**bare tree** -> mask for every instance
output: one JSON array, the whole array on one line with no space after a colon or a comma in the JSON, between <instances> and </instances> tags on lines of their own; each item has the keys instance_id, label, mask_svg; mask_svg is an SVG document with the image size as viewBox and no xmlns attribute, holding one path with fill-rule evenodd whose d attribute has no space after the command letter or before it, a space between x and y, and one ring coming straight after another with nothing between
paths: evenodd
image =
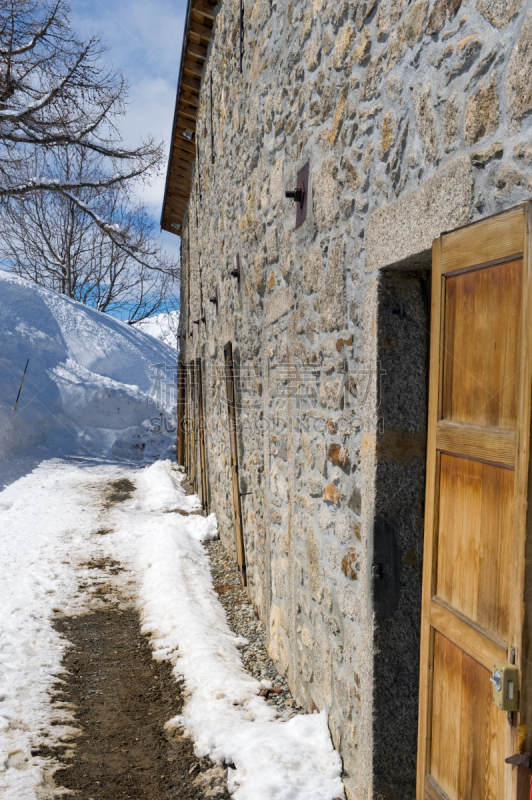
<instances>
[{"instance_id":1,"label":"bare tree","mask_svg":"<svg viewBox=\"0 0 532 800\"><path fill-rule=\"evenodd\" d=\"M71 30L68 4L62 0L0 0L0 202L9 204L13 199L44 194L62 195L108 237L116 247L146 267L162 269L155 263L157 252L147 247L144 239L131 239L126 229L102 215L91 203L92 195L85 190L102 190L133 180L147 180L159 169L163 156L162 144L150 138L133 149L124 146L117 127L117 118L123 114L127 87L121 73L106 67L102 58L104 49L98 36L94 35L86 41L79 41ZM61 159L49 158L50 153L69 152L71 160L76 155L83 168L74 179L56 168ZM80 153L89 153L99 157L81 160ZM27 169L38 164L40 172Z\"/></svg>"},{"instance_id":2,"label":"bare tree","mask_svg":"<svg viewBox=\"0 0 532 800\"><path fill-rule=\"evenodd\" d=\"M41 285L60 292L101 311L120 315L132 323L143 319L158 311L168 311L177 288L175 281L179 267L177 261L169 258L154 239L154 226L141 206L132 204L127 192L127 186L118 183L108 187L79 189L79 199L121 230L132 245L141 252L152 252L157 269L150 268L130 255L100 228L69 196L59 193L50 195L39 193L23 195L12 200L1 212L0 258L10 270ZM67 151L55 154L56 168L74 183L89 167L89 162L99 159L101 155L84 151L71 154Z\"/></svg>"}]
</instances>

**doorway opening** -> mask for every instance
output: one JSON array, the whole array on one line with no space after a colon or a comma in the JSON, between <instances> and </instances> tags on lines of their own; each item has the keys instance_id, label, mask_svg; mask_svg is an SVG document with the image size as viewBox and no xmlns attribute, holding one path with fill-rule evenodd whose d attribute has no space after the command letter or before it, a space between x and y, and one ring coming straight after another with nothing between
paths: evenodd
<instances>
[{"instance_id":1,"label":"doorway opening","mask_svg":"<svg viewBox=\"0 0 532 800\"><path fill-rule=\"evenodd\" d=\"M379 378L376 495L373 537L373 590L376 625L374 636L374 704L373 708L375 796L388 800L415 800L416 772L422 577L430 335L431 255L429 251L416 258L416 269L390 268L382 271L378 288L377 341Z\"/></svg>"}]
</instances>

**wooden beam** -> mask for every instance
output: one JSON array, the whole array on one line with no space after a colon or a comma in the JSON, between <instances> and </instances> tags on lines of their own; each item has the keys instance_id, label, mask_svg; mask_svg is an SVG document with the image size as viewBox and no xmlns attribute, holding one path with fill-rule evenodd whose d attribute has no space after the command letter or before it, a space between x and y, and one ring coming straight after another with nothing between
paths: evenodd
<instances>
[{"instance_id":1,"label":"wooden beam","mask_svg":"<svg viewBox=\"0 0 532 800\"><path fill-rule=\"evenodd\" d=\"M181 86L199 95L201 88L201 81L191 78L187 76L183 76Z\"/></svg>"},{"instance_id":2,"label":"wooden beam","mask_svg":"<svg viewBox=\"0 0 532 800\"><path fill-rule=\"evenodd\" d=\"M200 13L212 21L214 21L215 15L215 6L205 0L194 0L193 6L193 10Z\"/></svg>"},{"instance_id":3,"label":"wooden beam","mask_svg":"<svg viewBox=\"0 0 532 800\"><path fill-rule=\"evenodd\" d=\"M185 215L187 211L187 206L177 206L173 205L175 206L170 206L169 211L170 214L175 217L175 216L183 218Z\"/></svg>"},{"instance_id":4,"label":"wooden beam","mask_svg":"<svg viewBox=\"0 0 532 800\"><path fill-rule=\"evenodd\" d=\"M190 107L186 106L180 104L178 111L178 117L180 117L186 121L189 122L195 126L197 117L197 110ZM186 126L189 127L189 125Z\"/></svg>"},{"instance_id":5,"label":"wooden beam","mask_svg":"<svg viewBox=\"0 0 532 800\"><path fill-rule=\"evenodd\" d=\"M187 41L186 50L187 54L192 55L205 60L207 55L207 47L199 43L190 41Z\"/></svg>"},{"instance_id":6,"label":"wooden beam","mask_svg":"<svg viewBox=\"0 0 532 800\"><path fill-rule=\"evenodd\" d=\"M183 160L188 164L193 164L196 159L195 151L192 153L186 151L181 145L182 144L180 139L176 139L172 144L172 160L177 159ZM185 141L183 137L181 137L182 141Z\"/></svg>"},{"instance_id":7,"label":"wooden beam","mask_svg":"<svg viewBox=\"0 0 532 800\"><path fill-rule=\"evenodd\" d=\"M192 180L190 176L186 174L181 170L171 169L170 174L172 177L172 183L169 190L170 192L174 183L179 182L179 184L188 186L190 189L192 186Z\"/></svg>"},{"instance_id":8,"label":"wooden beam","mask_svg":"<svg viewBox=\"0 0 532 800\"><path fill-rule=\"evenodd\" d=\"M180 204L179 206L170 204L168 208L168 213L173 217L180 217L181 219L185 216L188 206Z\"/></svg>"},{"instance_id":9,"label":"wooden beam","mask_svg":"<svg viewBox=\"0 0 532 800\"><path fill-rule=\"evenodd\" d=\"M171 195L168 200L168 208L177 208L186 209L188 206L188 191L185 197L178 194Z\"/></svg>"},{"instance_id":10,"label":"wooden beam","mask_svg":"<svg viewBox=\"0 0 532 800\"><path fill-rule=\"evenodd\" d=\"M194 118L184 116L179 112L176 119L176 129L189 130L196 131L196 119Z\"/></svg>"},{"instance_id":11,"label":"wooden beam","mask_svg":"<svg viewBox=\"0 0 532 800\"><path fill-rule=\"evenodd\" d=\"M182 164L178 165L177 163L172 160L170 163L170 170L172 171L176 170L184 174L185 177L191 178L192 174L192 164L187 164L186 166Z\"/></svg>"},{"instance_id":12,"label":"wooden beam","mask_svg":"<svg viewBox=\"0 0 532 800\"><path fill-rule=\"evenodd\" d=\"M196 77L199 79L201 79L203 68L203 64L198 61L194 61L191 57L186 57L184 61L184 69L185 73L190 73L191 77Z\"/></svg>"},{"instance_id":13,"label":"wooden beam","mask_svg":"<svg viewBox=\"0 0 532 800\"><path fill-rule=\"evenodd\" d=\"M181 92L179 104L181 110L182 104L186 104L195 108L199 108L199 101L197 96L188 92L186 90Z\"/></svg>"},{"instance_id":14,"label":"wooden beam","mask_svg":"<svg viewBox=\"0 0 532 800\"><path fill-rule=\"evenodd\" d=\"M198 37L202 38L209 43L212 36L212 27L202 24L193 19L192 19L190 23L189 32L189 36ZM193 37L191 41L196 41Z\"/></svg>"},{"instance_id":15,"label":"wooden beam","mask_svg":"<svg viewBox=\"0 0 532 800\"><path fill-rule=\"evenodd\" d=\"M193 186L192 185L192 179L191 175L186 173L183 168L177 168L172 164L169 171L169 175L171 176L171 181L169 184L168 191L171 192L178 181L179 182L186 182L189 187Z\"/></svg>"},{"instance_id":16,"label":"wooden beam","mask_svg":"<svg viewBox=\"0 0 532 800\"><path fill-rule=\"evenodd\" d=\"M208 27L212 28L213 19L197 9L193 8L191 15L191 20Z\"/></svg>"},{"instance_id":17,"label":"wooden beam","mask_svg":"<svg viewBox=\"0 0 532 800\"><path fill-rule=\"evenodd\" d=\"M181 135L174 138L174 144L178 149L187 154L192 156L195 161L196 153L196 147L194 143L189 141Z\"/></svg>"}]
</instances>

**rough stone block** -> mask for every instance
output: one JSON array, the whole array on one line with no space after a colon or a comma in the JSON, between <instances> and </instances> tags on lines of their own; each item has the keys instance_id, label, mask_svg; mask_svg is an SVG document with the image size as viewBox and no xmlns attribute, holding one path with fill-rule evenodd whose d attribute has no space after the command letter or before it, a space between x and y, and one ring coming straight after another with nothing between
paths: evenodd
<instances>
[{"instance_id":1,"label":"rough stone block","mask_svg":"<svg viewBox=\"0 0 532 800\"><path fill-rule=\"evenodd\" d=\"M356 34L354 27L350 21L347 21L342 27L339 32L335 42L333 64L335 69L340 69L344 66L344 62L349 51Z\"/></svg>"},{"instance_id":2,"label":"rough stone block","mask_svg":"<svg viewBox=\"0 0 532 800\"><path fill-rule=\"evenodd\" d=\"M504 150L503 144L499 142L500 143L495 143L483 150L473 153L471 157L471 163L476 166L483 166L491 160L493 159L502 157Z\"/></svg>"},{"instance_id":3,"label":"rough stone block","mask_svg":"<svg viewBox=\"0 0 532 800\"><path fill-rule=\"evenodd\" d=\"M303 284L307 292L318 292L321 287L324 271L323 259L320 247L315 243L307 252L304 257L303 266Z\"/></svg>"},{"instance_id":4,"label":"rough stone block","mask_svg":"<svg viewBox=\"0 0 532 800\"><path fill-rule=\"evenodd\" d=\"M381 134L378 151L379 158L384 161L394 143L395 133L395 116L393 110L388 110L384 116L381 128Z\"/></svg>"},{"instance_id":5,"label":"rough stone block","mask_svg":"<svg viewBox=\"0 0 532 800\"><path fill-rule=\"evenodd\" d=\"M275 294L268 296L268 301L265 300L265 315L264 317L265 325L268 326L275 322L285 314L289 312L291 308L291 298L289 290L287 287L280 287Z\"/></svg>"},{"instance_id":6,"label":"rough stone block","mask_svg":"<svg viewBox=\"0 0 532 800\"><path fill-rule=\"evenodd\" d=\"M284 158L282 157L277 160L274 168L271 173L269 185L270 191L270 199L272 206L277 206L282 200L284 195L283 178L283 174Z\"/></svg>"},{"instance_id":7,"label":"rough stone block","mask_svg":"<svg viewBox=\"0 0 532 800\"><path fill-rule=\"evenodd\" d=\"M328 451L328 457L331 462L338 465L343 468L347 466L349 462L349 452L347 448L343 445L336 443L330 443Z\"/></svg>"},{"instance_id":8,"label":"rough stone block","mask_svg":"<svg viewBox=\"0 0 532 800\"><path fill-rule=\"evenodd\" d=\"M489 20L489 22L500 30L504 29L508 25L510 21L519 11L522 4L522 0L476 0L477 9Z\"/></svg>"},{"instance_id":9,"label":"rough stone block","mask_svg":"<svg viewBox=\"0 0 532 800\"><path fill-rule=\"evenodd\" d=\"M480 87L476 94L469 98L466 104L465 117L465 135L467 142L474 143L486 135L493 132L497 127L499 120L499 103L497 83L497 77L495 73L490 82Z\"/></svg>"},{"instance_id":10,"label":"rough stone block","mask_svg":"<svg viewBox=\"0 0 532 800\"><path fill-rule=\"evenodd\" d=\"M429 163L433 163L438 159L439 153L439 142L435 116L433 110L434 104L432 98L432 88L430 85L421 88L416 94L415 101L416 120L417 126L425 148L425 160Z\"/></svg>"},{"instance_id":11,"label":"rough stone block","mask_svg":"<svg viewBox=\"0 0 532 800\"><path fill-rule=\"evenodd\" d=\"M413 257L431 248L433 240L445 230L449 230L464 224L470 220L472 201L472 179L470 159L461 155L448 165L437 171L433 177L427 180L419 191L405 196L397 203L375 211L369 216L366 234L366 270L371 271L377 268L382 268Z\"/></svg>"},{"instance_id":12,"label":"rough stone block","mask_svg":"<svg viewBox=\"0 0 532 800\"><path fill-rule=\"evenodd\" d=\"M439 32L445 23L447 19L453 17L460 8L462 0L436 0L428 20L426 32L431 35Z\"/></svg>"},{"instance_id":13,"label":"rough stone block","mask_svg":"<svg viewBox=\"0 0 532 800\"><path fill-rule=\"evenodd\" d=\"M326 485L323 491L323 500L326 502L330 502L334 504L339 504L340 500L340 489L331 483Z\"/></svg>"},{"instance_id":14,"label":"rough stone block","mask_svg":"<svg viewBox=\"0 0 532 800\"><path fill-rule=\"evenodd\" d=\"M314 174L312 182L312 196L314 215L316 226L319 232L330 231L338 220L338 212L335 206L336 191L335 180L333 174L336 165L333 158L321 163Z\"/></svg>"},{"instance_id":15,"label":"rough stone block","mask_svg":"<svg viewBox=\"0 0 532 800\"><path fill-rule=\"evenodd\" d=\"M345 240L337 239L331 247L329 263L322 295L322 326L325 331L341 329L347 326L347 311L344 264L345 258Z\"/></svg>"},{"instance_id":16,"label":"rough stone block","mask_svg":"<svg viewBox=\"0 0 532 800\"><path fill-rule=\"evenodd\" d=\"M508 65L506 77L507 111L514 122L519 122L532 111L532 12L529 12L522 27L519 40L515 45ZM514 125L512 129L516 131L518 126Z\"/></svg>"},{"instance_id":17,"label":"rough stone block","mask_svg":"<svg viewBox=\"0 0 532 800\"><path fill-rule=\"evenodd\" d=\"M342 571L346 577L352 580L357 580L360 569L360 557L358 551L354 548L350 548L342 559L341 567Z\"/></svg>"}]
</instances>

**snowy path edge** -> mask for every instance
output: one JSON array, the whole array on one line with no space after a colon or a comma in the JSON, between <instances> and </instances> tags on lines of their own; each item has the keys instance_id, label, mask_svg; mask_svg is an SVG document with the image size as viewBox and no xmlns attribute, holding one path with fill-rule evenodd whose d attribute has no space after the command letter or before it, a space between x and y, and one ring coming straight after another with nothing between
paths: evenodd
<instances>
[{"instance_id":1,"label":"snowy path edge","mask_svg":"<svg viewBox=\"0 0 532 800\"><path fill-rule=\"evenodd\" d=\"M235 800L331 800L345 797L341 777L341 760L331 743L326 714L299 715L286 721L275 718L274 712L258 694L261 685L244 669L237 646L239 641L229 628L224 611L213 588L208 556L201 542L217 537L217 522L214 513L206 518L199 515L183 516L171 511L199 509L199 499L194 496L186 496L182 486L183 474L178 472L170 461L159 461L137 474L137 491L133 505L116 512L120 518L120 556L131 563L138 577L139 606L144 630L150 633L155 658L171 660L177 680L184 679L188 698L182 715L168 722L169 727L182 728L193 738L197 754L235 767L229 769L228 787Z\"/></svg>"}]
</instances>

